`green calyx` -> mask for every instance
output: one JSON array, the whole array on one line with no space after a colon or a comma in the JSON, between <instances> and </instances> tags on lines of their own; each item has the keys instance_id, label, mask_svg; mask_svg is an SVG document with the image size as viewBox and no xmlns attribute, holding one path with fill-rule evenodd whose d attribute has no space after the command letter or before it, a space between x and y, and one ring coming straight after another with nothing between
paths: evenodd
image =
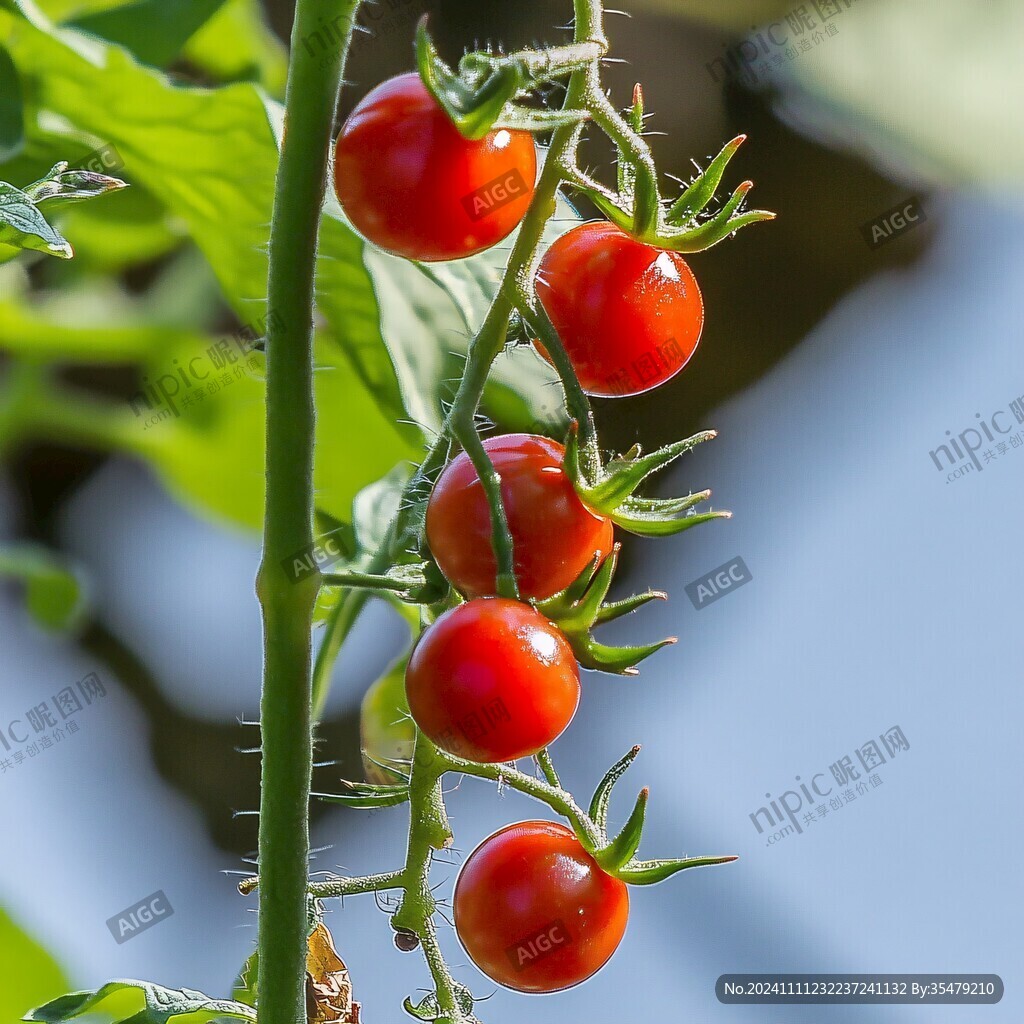
<instances>
[{"instance_id":1,"label":"green calyx","mask_svg":"<svg viewBox=\"0 0 1024 1024\"><path fill-rule=\"evenodd\" d=\"M641 841L649 792L646 786L640 793L629 817L619 833L613 838L609 837L607 829L608 809L613 789L640 752L640 746L635 746L609 769L596 789L589 808L589 815L604 843L591 851L595 860L604 871L628 884L647 885L662 881L687 868L718 865L736 860L736 856L710 856L660 860L637 860L635 856Z\"/></svg>"},{"instance_id":2,"label":"green calyx","mask_svg":"<svg viewBox=\"0 0 1024 1024\"><path fill-rule=\"evenodd\" d=\"M665 646L676 642L676 638L668 638L651 644L631 646L609 646L595 640L591 631L594 627L630 613L652 600L665 599L667 595L659 591L650 591L614 602L605 602L615 571L620 545L616 546L602 561L595 556L575 581L562 592L538 604L537 608L557 625L571 645L578 661L583 667L623 675L638 675L637 664Z\"/></svg>"},{"instance_id":3,"label":"green calyx","mask_svg":"<svg viewBox=\"0 0 1024 1024\"><path fill-rule=\"evenodd\" d=\"M462 135L470 139L481 139L493 130L504 128L538 132L578 123L589 116L582 110L554 110L526 106L517 102L539 86L565 76L585 66L603 53L603 48L596 43L585 43L506 55L473 52L463 56L456 73L441 59L427 30L427 15L418 22L415 47L418 71L426 87Z\"/></svg>"},{"instance_id":4,"label":"green calyx","mask_svg":"<svg viewBox=\"0 0 1024 1024\"><path fill-rule=\"evenodd\" d=\"M747 137L740 135L728 142L706 168L684 187L679 198L667 206L662 200L656 179L649 174L639 173L637 156L626 147L619 147L617 192L613 192L584 175L578 175L573 184L576 189L589 197L609 220L641 241L664 249L682 253L691 253L705 250L750 224L774 219L775 214L765 210L742 210L745 199L753 184L750 180L741 183L716 213L706 216L706 210L714 198L728 164ZM626 114L625 123L637 139L642 134L644 115L643 95L639 83L634 90L633 103Z\"/></svg>"},{"instance_id":5,"label":"green calyx","mask_svg":"<svg viewBox=\"0 0 1024 1024\"><path fill-rule=\"evenodd\" d=\"M590 477L583 471L579 448L577 424L573 423L566 441L565 468L582 501L596 513L607 516L618 526L632 533L643 536L666 536L678 533L709 520L732 517L729 511L710 511L698 513L695 507L710 498L710 489L675 498L659 499L637 497L635 491L646 479L701 443L717 436L715 431L704 431L644 455L638 445L625 454L610 461Z\"/></svg>"}]
</instances>

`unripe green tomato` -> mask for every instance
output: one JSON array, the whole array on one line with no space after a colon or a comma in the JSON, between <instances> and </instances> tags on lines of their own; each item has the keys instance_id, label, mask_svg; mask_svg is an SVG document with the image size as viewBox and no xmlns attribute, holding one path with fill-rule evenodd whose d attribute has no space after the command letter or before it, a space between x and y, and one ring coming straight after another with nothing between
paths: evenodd
<instances>
[{"instance_id":1,"label":"unripe green tomato","mask_svg":"<svg viewBox=\"0 0 1024 1024\"><path fill-rule=\"evenodd\" d=\"M372 784L394 784L402 781L397 772L381 766L397 761L412 761L415 740L415 725L410 715L405 693L404 681L407 658L403 658L383 676L371 685L363 698L360 715L360 733L365 779Z\"/></svg>"}]
</instances>

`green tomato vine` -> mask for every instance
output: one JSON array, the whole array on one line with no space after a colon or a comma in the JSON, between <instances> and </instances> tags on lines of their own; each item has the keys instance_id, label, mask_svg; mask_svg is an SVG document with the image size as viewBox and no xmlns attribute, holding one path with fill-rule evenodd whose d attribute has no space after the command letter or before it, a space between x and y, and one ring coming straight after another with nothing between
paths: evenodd
<instances>
[{"instance_id":1,"label":"green tomato vine","mask_svg":"<svg viewBox=\"0 0 1024 1024\"><path fill-rule=\"evenodd\" d=\"M361 570L291 579L280 568L293 553L313 547L314 493L313 325L314 277L332 123L359 0L297 0L286 94L286 117L271 226L266 351L266 500L263 555L257 581L265 638L262 704L262 770L258 874L238 886L243 894L259 891L257 1004L259 1024L293 1024L306 1018L307 941L324 899L374 892L399 893L391 923L400 949L421 948L434 988L421 1002L403 1004L412 1016L445 1024L477 1024L473 995L451 974L439 946L430 876L433 857L453 842L441 787L449 772L489 780L536 798L564 818L601 869L630 884L653 884L687 868L726 863L731 857L637 860L648 798L643 789L623 829L613 836L606 825L610 793L640 751L636 746L604 776L585 810L563 786L547 749L535 755L537 775L508 764L480 764L445 752L417 729L411 761L394 766L392 784L351 783L333 800L362 808L410 804L408 843L404 865L378 874L310 881L308 819L315 725L324 704L331 667L369 592L420 606L425 625L455 600L424 550L425 507L432 485L458 446L469 456L488 498L498 595L518 600L513 544L498 477L478 432L477 416L489 374L518 320L543 344L560 378L573 428L567 440L566 469L587 505L630 532L661 537L728 513L694 511L710 492L659 500L637 497L636 490L649 476L713 434L706 432L644 456L638 449L604 463L590 405L557 330L536 295L542 236L562 187L587 195L612 222L644 242L683 253L705 248L771 213L740 210L751 183L744 182L714 216L703 216L741 139L733 140L671 205L661 198L656 163L643 135L643 95L638 85L626 115L615 109L601 82L601 65L609 50L601 0L574 0L574 41L569 45L503 55L470 52L453 71L438 56L422 21L416 35L419 75L463 136L479 139L498 127L551 133L546 158L490 308L471 343L458 390L437 436L411 478L382 545ZM538 606L563 629L582 665L625 674L664 643L612 649L593 640L592 628L664 594L652 592L606 604L616 552L593 563L570 588ZM619 151L617 190L607 188L580 170L575 153L588 123L603 132ZM315 662L312 641L315 602L323 586L342 588ZM312 56L301 43L326 23L346 29L333 61ZM88 998L34 1010L30 1019L54 1022L76 1016L100 994L77 994ZM567 85L560 110L539 109L524 102L539 86L564 79ZM211 1000L199 1016L254 1018L247 1005ZM174 1003L152 985L154 1005Z\"/></svg>"}]
</instances>

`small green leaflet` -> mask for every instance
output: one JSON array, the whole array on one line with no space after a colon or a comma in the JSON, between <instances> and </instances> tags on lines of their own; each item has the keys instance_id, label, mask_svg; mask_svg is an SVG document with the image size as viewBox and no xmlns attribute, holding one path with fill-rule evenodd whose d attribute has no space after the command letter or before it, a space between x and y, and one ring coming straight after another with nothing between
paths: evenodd
<instances>
[{"instance_id":1,"label":"small green leaflet","mask_svg":"<svg viewBox=\"0 0 1024 1024\"><path fill-rule=\"evenodd\" d=\"M125 187L126 183L119 179L84 170L68 170L67 162L58 162L46 176L22 190L6 182L0 182L0 242L23 249L32 249L67 259L74 255L71 245L46 219L37 207L43 203L77 202Z\"/></svg>"}]
</instances>

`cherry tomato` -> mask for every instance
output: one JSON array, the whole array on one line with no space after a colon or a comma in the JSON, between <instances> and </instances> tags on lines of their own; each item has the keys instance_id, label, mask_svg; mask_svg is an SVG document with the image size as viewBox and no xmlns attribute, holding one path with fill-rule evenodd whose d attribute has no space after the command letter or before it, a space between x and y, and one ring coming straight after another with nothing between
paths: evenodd
<instances>
[{"instance_id":1,"label":"cherry tomato","mask_svg":"<svg viewBox=\"0 0 1024 1024\"><path fill-rule=\"evenodd\" d=\"M415 72L391 78L373 89L348 116L336 141L334 169L335 193L352 223L367 239L385 250L416 261L452 260L484 250L506 237L521 221L533 196L537 166L535 146L530 132L499 129L476 141L463 138Z\"/></svg>"},{"instance_id":2,"label":"cherry tomato","mask_svg":"<svg viewBox=\"0 0 1024 1024\"><path fill-rule=\"evenodd\" d=\"M512 433L484 440L484 447L501 478L501 489L514 549L514 564L522 597L544 600L571 584L594 556L604 557L613 547L613 523L591 511L580 499L563 467L564 446L544 437ZM429 499L426 517L426 533L429 547L444 574L460 592L472 597L495 593L497 568L491 541L490 511L481 482L468 456L462 452L441 474Z\"/></svg>"},{"instance_id":3,"label":"cherry tomato","mask_svg":"<svg viewBox=\"0 0 1024 1024\"><path fill-rule=\"evenodd\" d=\"M484 598L468 602L446 612L425 630L411 655L406 675L406 692L412 717L425 735L440 748L468 760L484 763L506 762L533 755L556 739L571 722L580 699L579 668L565 636L532 606L501 598Z\"/></svg>"},{"instance_id":4,"label":"cherry tomato","mask_svg":"<svg viewBox=\"0 0 1024 1024\"><path fill-rule=\"evenodd\" d=\"M626 884L602 871L568 827L544 821L526 821L508 826L485 839L470 855L460 872L454 892L454 915L457 934L471 959L493 981L521 992L548 993L574 986L595 974L614 953L626 930L629 904Z\"/></svg>"},{"instance_id":5,"label":"cherry tomato","mask_svg":"<svg viewBox=\"0 0 1024 1024\"><path fill-rule=\"evenodd\" d=\"M589 222L572 229L554 241L541 262L536 293L557 330L584 390L598 398L639 395L669 380L685 366L697 347L704 320L703 301L693 273L680 255L638 241L609 222ZM548 359L544 346L537 343L538 350Z\"/></svg>"}]
</instances>

